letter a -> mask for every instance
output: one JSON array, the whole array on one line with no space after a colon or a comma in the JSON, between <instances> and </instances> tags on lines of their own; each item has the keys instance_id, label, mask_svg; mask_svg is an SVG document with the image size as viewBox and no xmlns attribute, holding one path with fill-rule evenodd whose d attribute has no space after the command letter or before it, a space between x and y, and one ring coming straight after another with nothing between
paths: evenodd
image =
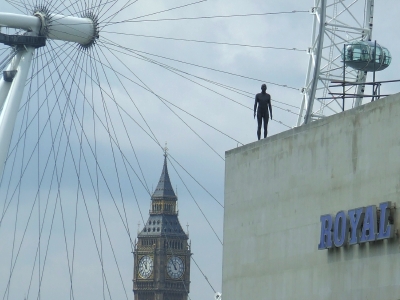
<instances>
[{"instance_id":1,"label":"letter a","mask_svg":"<svg viewBox=\"0 0 400 300\"><path fill-rule=\"evenodd\" d=\"M377 232L376 209L376 205L372 205L367 207L366 206L364 220L362 230L362 234L360 239L360 243L368 242L377 240L376 239Z\"/></svg>"}]
</instances>

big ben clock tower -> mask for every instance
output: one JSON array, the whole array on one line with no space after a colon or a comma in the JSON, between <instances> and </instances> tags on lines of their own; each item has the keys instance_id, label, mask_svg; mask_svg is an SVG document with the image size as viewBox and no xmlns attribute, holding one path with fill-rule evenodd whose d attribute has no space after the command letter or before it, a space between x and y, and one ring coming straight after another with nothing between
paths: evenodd
<instances>
[{"instance_id":1,"label":"big ben clock tower","mask_svg":"<svg viewBox=\"0 0 400 300\"><path fill-rule=\"evenodd\" d=\"M190 279L190 260L191 254L188 242L188 236L183 230L178 220L177 199L171 184L167 167L167 152L165 149L163 170L157 186L151 198L151 204L150 215L143 229L138 235L138 240L134 252L134 277L133 282L134 300L187 300L189 291Z\"/></svg>"}]
</instances>

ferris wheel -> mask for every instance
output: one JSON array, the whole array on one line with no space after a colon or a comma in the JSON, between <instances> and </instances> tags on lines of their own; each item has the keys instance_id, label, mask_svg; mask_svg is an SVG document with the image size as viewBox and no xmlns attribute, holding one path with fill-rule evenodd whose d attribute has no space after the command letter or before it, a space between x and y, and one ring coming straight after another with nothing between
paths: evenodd
<instances>
[{"instance_id":1,"label":"ferris wheel","mask_svg":"<svg viewBox=\"0 0 400 300\"><path fill-rule=\"evenodd\" d=\"M133 244L128 220L124 212L125 202L116 202L125 191L119 180L134 181L148 193L151 189L142 172L142 166L133 148L134 142L150 139L162 151L164 142L160 142L146 118L143 107L150 106L149 110L157 110L148 101L140 108L142 92L148 93L162 103L163 108L179 116L178 112L193 117L163 96L138 73L137 69L154 67L153 74L159 74L161 70L179 76L185 80L196 81L197 86L212 83L231 92L239 93L254 100L253 94L214 79L193 76L168 63L173 62L189 65L180 57L170 58L136 49L136 43L129 38L135 35L125 30L127 24L138 26L138 19L126 12L139 0L113 1L103 0L67 1L53 0L8 0L19 13L0 13L1 43L6 46L0 49L0 67L2 71L0 85L0 175L4 167L7 175L2 177L2 209L0 223L1 237L9 242L0 245L0 251L9 266L0 270L0 291L5 299L46 297L46 287L53 285L60 288L60 293L69 295L71 299L83 292L89 293L85 279L90 278L84 268L86 262L98 259L98 279L103 288L101 296L114 294L112 287L120 290L116 294L128 299L128 289L121 278L129 278L131 274L121 274L118 263L111 265L102 264L106 253L114 259L114 250L106 226L107 212L114 213L111 219L120 221L119 231L127 235L129 247ZM354 1L345 5L346 1L316 1L312 10L315 20L308 72L298 124L303 124L305 116L310 121L342 110L339 101L317 100L328 95L329 80L341 78L340 52L344 43L370 38L372 33L373 1ZM49 261L53 261L57 271L57 253L64 253L64 271L56 274L67 284L57 286L54 277L48 270ZM346 80L365 80L365 73L346 70ZM79 240L79 231L87 230L94 241ZM91 249L87 257L78 257L75 247ZM32 231L32 222L36 224L36 240L26 237L25 232ZM102 201L112 203L112 209L101 209ZM76 229L79 222L86 222L86 229L72 230L67 228ZM144 18L170 9L143 13ZM74 199L73 210L65 205L66 200ZM194 1L190 4L182 2L181 7L198 4L205 1ZM118 161L122 170L114 170L113 162ZM59 221L59 229L53 229L53 220ZM106 272L110 267L115 269L112 277ZM180 50L190 55L194 49ZM176 89L164 83L163 89ZM141 133L131 131L135 125ZM179 120L187 125L187 121L181 116ZM5 228L15 234L4 234ZM214 150L211 144L207 144L208 150ZM234 140L234 146L239 145L239 141ZM116 36L122 37L119 41L115 41ZM106 142L110 146L104 151ZM284 109L296 116L290 109Z\"/></svg>"},{"instance_id":2,"label":"ferris wheel","mask_svg":"<svg viewBox=\"0 0 400 300\"><path fill-rule=\"evenodd\" d=\"M367 72L363 70L359 71L352 68L344 68L342 55L345 45L359 41L370 41L372 37L374 9L374 0L359 0L351 1L329 0L314 0L314 6L310 11L314 16L311 44L308 50L309 58L309 62L306 76L305 85L302 89L302 102L297 122L297 126L302 125L362 104L362 96L365 90L365 85L361 84L366 82ZM346 81L357 83L354 94L359 96L350 99L346 99L346 102L342 102L341 98L330 94L333 90L330 86L332 81L343 81L343 77ZM352 87L346 86L347 91Z\"/></svg>"}]
</instances>

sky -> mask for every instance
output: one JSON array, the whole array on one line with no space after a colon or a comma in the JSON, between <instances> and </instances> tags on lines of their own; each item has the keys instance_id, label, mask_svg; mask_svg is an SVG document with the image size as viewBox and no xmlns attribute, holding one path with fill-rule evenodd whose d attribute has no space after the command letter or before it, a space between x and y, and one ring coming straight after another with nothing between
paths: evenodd
<instances>
[{"instance_id":1,"label":"sky","mask_svg":"<svg viewBox=\"0 0 400 300\"><path fill-rule=\"evenodd\" d=\"M132 244L148 217L151 195L160 177L163 161L163 148L167 142L169 157L169 174L179 200L179 217L182 227L189 232L193 256L199 268L192 261L190 295L191 300L213 299L214 292L222 289L222 260L225 151L256 141L256 121L253 117L254 95L260 92L261 83L266 83L272 98L273 116L268 128L269 137L296 126L309 59L306 49L310 46L313 16L308 12L314 1L209 0L200 2L184 0L93 1L87 1L89 6L98 7L100 38L92 49L86 50L57 41L49 41L45 48L38 49L31 67L32 77L26 85L0 189L2 212L0 253L5 267L0 270L0 291L8 299L37 298L39 293L43 299L132 299ZM375 1L373 38L392 52L393 60L388 69L377 74L377 80L397 80L399 42L396 28L400 27L395 0ZM51 10L66 14L79 15L83 2L42 2ZM0 1L2 12L22 13L31 1ZM382 93L398 93L400 84L395 83L382 86ZM261 15L209 18L196 17L245 15ZM362 22L364 12L359 10L354 12ZM1 59L5 55L0 47Z\"/></svg>"}]
</instances>

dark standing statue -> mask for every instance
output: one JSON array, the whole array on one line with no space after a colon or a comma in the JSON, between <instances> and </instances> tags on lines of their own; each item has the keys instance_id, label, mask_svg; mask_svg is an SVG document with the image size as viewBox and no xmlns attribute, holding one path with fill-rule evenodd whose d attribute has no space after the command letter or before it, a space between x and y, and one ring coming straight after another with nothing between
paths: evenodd
<instances>
[{"instance_id":1,"label":"dark standing statue","mask_svg":"<svg viewBox=\"0 0 400 300\"><path fill-rule=\"evenodd\" d=\"M261 132L262 121L264 121L264 138L268 137L267 136L267 130L269 118L268 111L269 110L271 118L272 120L272 114L271 97L266 91L267 88L265 84L262 84L261 89L263 91L255 96L254 113L254 119L256 115L256 108L257 110L257 115L258 127L257 132L258 140L260 140ZM258 103L258 107L257 109L257 105Z\"/></svg>"}]
</instances>

